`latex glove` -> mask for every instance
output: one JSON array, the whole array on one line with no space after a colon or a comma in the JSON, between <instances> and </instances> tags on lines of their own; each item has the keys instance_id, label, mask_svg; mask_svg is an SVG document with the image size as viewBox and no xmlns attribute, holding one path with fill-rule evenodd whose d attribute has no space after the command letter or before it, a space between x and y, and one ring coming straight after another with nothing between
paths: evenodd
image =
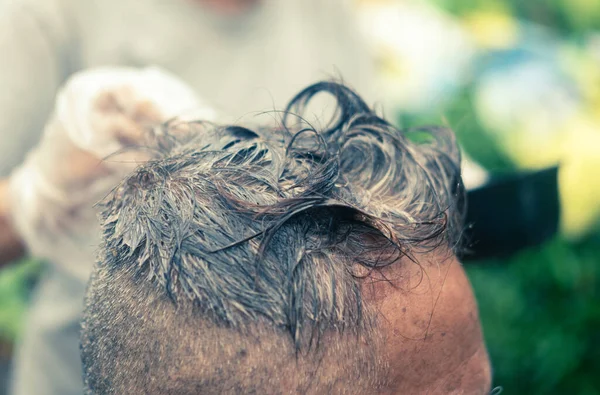
<instances>
[{"instance_id":1,"label":"latex glove","mask_svg":"<svg viewBox=\"0 0 600 395\"><path fill-rule=\"evenodd\" d=\"M193 111L196 118L212 120L213 112L202 103L187 86L176 78L158 69L107 68L82 72L72 77L58 94L54 114L46 126L40 143L27 157L25 163L11 175L10 184L11 213L16 227L33 256L46 259L65 268L83 279L87 279L99 240L99 228L94 205L108 194L126 174L146 159L142 151L114 155L132 145L143 145L149 130L174 117Z\"/></svg>"}]
</instances>

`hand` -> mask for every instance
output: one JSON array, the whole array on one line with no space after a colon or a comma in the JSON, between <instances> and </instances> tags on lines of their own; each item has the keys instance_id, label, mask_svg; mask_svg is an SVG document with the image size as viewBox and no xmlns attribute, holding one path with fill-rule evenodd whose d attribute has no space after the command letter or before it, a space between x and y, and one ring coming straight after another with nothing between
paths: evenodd
<instances>
[{"instance_id":1,"label":"hand","mask_svg":"<svg viewBox=\"0 0 600 395\"><path fill-rule=\"evenodd\" d=\"M80 191L88 187L96 181L115 175L119 176L148 159L144 152L130 148L142 145L152 130L166 120L155 104L145 98L139 97L131 86L124 85L101 91L93 97L88 116L89 127L95 137L94 151L81 147L72 139L64 120L73 118L68 115L58 116L47 126L45 138L46 144L41 146L40 151L45 149L47 168L52 172L47 172L47 176L56 187L66 192L75 190ZM111 149L115 152L107 157L99 156Z\"/></svg>"},{"instance_id":2,"label":"hand","mask_svg":"<svg viewBox=\"0 0 600 395\"><path fill-rule=\"evenodd\" d=\"M131 146L143 146L152 129L174 116L199 107L200 103L189 89L177 79L155 69L136 70L130 69L101 69L78 74L69 81L58 95L54 115L46 126L41 142L28 156L24 164L12 174L10 188L11 214L19 232L34 255L60 263L72 261L74 266L92 262L99 237L95 204L106 196L128 172L149 158L143 150L129 150Z\"/></svg>"}]
</instances>

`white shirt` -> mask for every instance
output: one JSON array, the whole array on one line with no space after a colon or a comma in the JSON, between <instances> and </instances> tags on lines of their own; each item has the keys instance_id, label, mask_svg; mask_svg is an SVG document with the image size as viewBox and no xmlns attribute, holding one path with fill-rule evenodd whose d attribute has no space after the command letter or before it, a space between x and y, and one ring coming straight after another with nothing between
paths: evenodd
<instances>
[{"instance_id":1,"label":"white shirt","mask_svg":"<svg viewBox=\"0 0 600 395\"><path fill-rule=\"evenodd\" d=\"M23 159L26 152L37 142L53 105L57 89L73 72L97 66L159 66L178 76L193 87L196 93L222 112L237 117L252 112L283 107L294 94L311 83L327 78L341 78L366 96L372 71L369 57L364 49L347 0L264 0L261 5L240 16L225 16L189 0L0 0L0 98L0 176L4 176Z\"/></svg>"},{"instance_id":2,"label":"white shirt","mask_svg":"<svg viewBox=\"0 0 600 395\"><path fill-rule=\"evenodd\" d=\"M54 103L57 89L74 72L102 66L158 66L182 78L197 94L220 112L235 118L251 113L283 107L292 96L309 84L325 78L340 77L364 93L371 74L369 57L363 50L349 11L342 0L264 0L261 6L244 15L229 17L216 14L204 7L184 0L13 0L5 4L0 19L0 52L4 57L0 69L0 172L8 173L38 141ZM62 221L59 209L41 209L39 199L30 192L35 174L28 174L23 167L12 182L16 211L15 220L33 255L47 259L84 281L87 279L99 240L94 210L85 210L64 234L52 223Z\"/></svg>"}]
</instances>

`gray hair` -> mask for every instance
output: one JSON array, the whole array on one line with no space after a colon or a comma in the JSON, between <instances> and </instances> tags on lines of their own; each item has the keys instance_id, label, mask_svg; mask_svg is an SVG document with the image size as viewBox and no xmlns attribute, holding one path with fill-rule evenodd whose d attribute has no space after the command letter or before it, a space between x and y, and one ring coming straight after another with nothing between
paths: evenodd
<instances>
[{"instance_id":1,"label":"gray hair","mask_svg":"<svg viewBox=\"0 0 600 395\"><path fill-rule=\"evenodd\" d=\"M150 366L174 360L163 345L154 357L147 356L156 339L147 339L142 327L155 325L163 314L153 303L178 312L168 319L186 327L191 319L208 334L238 344L253 333L264 344L265 330L254 330L258 326L269 329L269 344L288 344L294 355L342 356L340 368L327 377L338 384L321 384L320 390L337 388L343 368L354 373L377 360L370 352L353 357L348 345L360 337L372 338L373 316L362 302L359 284L361 276L407 257L416 262L415 254L428 250L458 248L462 231L464 195L460 174L460 156L452 132L442 127L401 131L377 115L351 89L333 82L323 82L310 86L294 97L285 111L279 127L252 130L239 126L222 126L203 122L185 123L170 122L159 132L151 135L153 157L122 182L104 204L102 220L104 242L87 297L82 346L84 369L89 393L100 394L124 391L127 374L135 375L133 366L141 363L138 355L133 362L134 348L155 362L143 362L146 373ZM315 94L329 93L337 100L337 112L323 130L316 130L302 116ZM228 392L224 384L203 384L193 388L201 392ZM251 392L249 384L236 379L231 391ZM232 359L222 360L214 352L202 355L229 367ZM174 322L156 325L175 334ZM265 389L256 383L260 374L255 372L252 386L258 392ZM162 333L166 341L177 343L176 336ZM157 388L138 377L136 385ZM258 357L253 368L266 362ZM378 380L369 375L368 387ZM207 375L215 373L206 366L203 372ZM225 376L215 381L228 382Z\"/></svg>"}]
</instances>

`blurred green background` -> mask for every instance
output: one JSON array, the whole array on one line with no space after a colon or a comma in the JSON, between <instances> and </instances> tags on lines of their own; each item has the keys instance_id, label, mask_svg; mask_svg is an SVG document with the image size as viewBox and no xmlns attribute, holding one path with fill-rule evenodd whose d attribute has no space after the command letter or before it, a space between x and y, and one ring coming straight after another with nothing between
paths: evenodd
<instances>
[{"instance_id":1,"label":"blurred green background","mask_svg":"<svg viewBox=\"0 0 600 395\"><path fill-rule=\"evenodd\" d=\"M467 267L479 304L486 338L494 369L494 385L503 387L506 394L600 394L600 232L598 226L600 215L600 39L600 0L432 0L423 2L394 0L363 0L358 2L362 24L377 55L382 95L387 103L392 103L399 123L409 126L423 123L448 124L455 130L466 153L494 174L541 168L560 163L560 186L562 213L560 234L543 245L520 253L508 259L477 262ZM32 283L42 266L33 260L11 266L0 273L0 338L10 344L22 330L22 317Z\"/></svg>"},{"instance_id":2,"label":"blurred green background","mask_svg":"<svg viewBox=\"0 0 600 395\"><path fill-rule=\"evenodd\" d=\"M599 0L469 0L377 1L362 1L364 26L377 50L382 81L388 102L394 103L399 121L403 126L446 123L454 129L466 153L494 175L529 170L560 164L561 229L557 236L543 245L521 252L510 258L469 263L467 269L478 299L484 331L494 370L494 385L503 387L505 394L600 394L600 176L600 5Z\"/></svg>"}]
</instances>

